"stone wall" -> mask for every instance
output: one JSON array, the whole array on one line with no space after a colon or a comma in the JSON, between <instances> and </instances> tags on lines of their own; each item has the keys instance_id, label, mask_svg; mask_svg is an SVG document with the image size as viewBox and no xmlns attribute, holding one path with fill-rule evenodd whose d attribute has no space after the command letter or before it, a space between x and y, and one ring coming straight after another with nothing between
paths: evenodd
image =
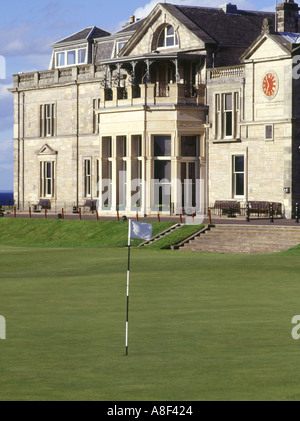
<instances>
[{"instance_id":1,"label":"stone wall","mask_svg":"<svg viewBox=\"0 0 300 421\"><path fill-rule=\"evenodd\" d=\"M233 156L238 155L243 155L245 159L244 179L245 185L244 196L236 198L244 203L249 200L279 202L284 205L286 217L291 217L293 200L299 200L300 182L298 172L299 158L296 149L299 144L298 135L295 130L296 124L293 118L297 118L298 108L295 99L293 104L292 58L268 38L259 48L254 51L249 62L245 60L245 68L244 77L238 78L228 70L217 73L218 69L214 69L215 78L208 81L208 95L210 128L209 141L209 201L211 205L216 200L222 200L235 199L233 188ZM238 92L240 96L240 104L237 119L237 135L229 139L216 138L216 112L215 95L226 92ZM267 73L273 73L275 82L274 94L267 96L263 91L263 79ZM274 135L269 139L265 138L266 125L271 126ZM289 188L288 192L283 190Z\"/></svg>"},{"instance_id":2,"label":"stone wall","mask_svg":"<svg viewBox=\"0 0 300 421\"><path fill-rule=\"evenodd\" d=\"M21 93L15 93L15 113L14 148L15 170L14 184L15 200L21 208L37 203L40 196L40 161L55 161L55 190L51 200L59 207L65 204L69 207L77 202L77 195L79 204L85 201L83 184L84 174L84 159L88 158L92 160L92 196L96 197L97 185L97 160L99 156L99 145L98 134L94 132L93 100L100 97L99 83L95 82L86 83L73 83L37 89L28 89ZM54 136L41 136L40 119L41 107L45 104L54 104L55 109L54 130ZM47 146L46 151L42 151L43 146ZM78 119L78 132L77 129L77 117Z\"/></svg>"}]
</instances>

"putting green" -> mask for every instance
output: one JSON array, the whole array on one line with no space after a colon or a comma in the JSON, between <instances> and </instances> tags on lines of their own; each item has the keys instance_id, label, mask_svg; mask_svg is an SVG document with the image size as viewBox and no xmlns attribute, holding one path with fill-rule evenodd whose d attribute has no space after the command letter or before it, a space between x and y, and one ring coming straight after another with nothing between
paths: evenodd
<instances>
[{"instance_id":1,"label":"putting green","mask_svg":"<svg viewBox=\"0 0 300 421\"><path fill-rule=\"evenodd\" d=\"M129 356L125 355L126 284L127 250L123 248L54 248L12 247L2 244L0 248L0 314L6 318L6 340L0 340L1 373L0 378L1 400L124 400L169 401L208 400L300 400L299 342L291 337L293 315L300 314L299 292L299 250L279 254L258 256L232 256L132 248L131 259L129 317Z\"/></svg>"}]
</instances>

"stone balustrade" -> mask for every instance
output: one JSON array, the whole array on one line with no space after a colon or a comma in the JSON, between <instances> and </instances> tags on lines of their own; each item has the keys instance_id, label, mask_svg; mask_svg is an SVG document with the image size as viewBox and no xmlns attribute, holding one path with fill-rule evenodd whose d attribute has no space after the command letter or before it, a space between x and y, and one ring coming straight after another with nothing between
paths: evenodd
<instances>
[{"instance_id":1,"label":"stone balustrade","mask_svg":"<svg viewBox=\"0 0 300 421\"><path fill-rule=\"evenodd\" d=\"M207 74L208 84L211 80L228 78L235 77L244 77L245 73L245 67L242 65L236 65L238 66L221 67L207 70Z\"/></svg>"},{"instance_id":2,"label":"stone balustrade","mask_svg":"<svg viewBox=\"0 0 300 421\"><path fill-rule=\"evenodd\" d=\"M101 80L104 74L103 69L98 65L91 64L87 65L83 65L45 71L40 71L28 73L20 73L14 75L14 88L25 89L36 88L40 86L50 86L56 84L61 84L71 82L97 79Z\"/></svg>"}]
</instances>

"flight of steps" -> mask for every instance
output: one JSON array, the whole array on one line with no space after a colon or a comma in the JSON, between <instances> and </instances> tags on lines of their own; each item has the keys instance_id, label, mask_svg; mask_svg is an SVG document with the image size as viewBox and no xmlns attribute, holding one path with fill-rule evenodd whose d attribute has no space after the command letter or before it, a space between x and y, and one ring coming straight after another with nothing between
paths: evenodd
<instances>
[{"instance_id":1,"label":"flight of steps","mask_svg":"<svg viewBox=\"0 0 300 421\"><path fill-rule=\"evenodd\" d=\"M180 225L182 224L178 223L161 232L155 236L148 240L147 240L137 246L140 247L145 246L151 244L156 241L176 230L182 226Z\"/></svg>"},{"instance_id":2,"label":"flight of steps","mask_svg":"<svg viewBox=\"0 0 300 421\"><path fill-rule=\"evenodd\" d=\"M195 251L217 253L242 254L255 254L272 253L286 250L300 243L300 227L283 226L243 225L236 225L218 224L183 245L178 249L185 251Z\"/></svg>"}]
</instances>

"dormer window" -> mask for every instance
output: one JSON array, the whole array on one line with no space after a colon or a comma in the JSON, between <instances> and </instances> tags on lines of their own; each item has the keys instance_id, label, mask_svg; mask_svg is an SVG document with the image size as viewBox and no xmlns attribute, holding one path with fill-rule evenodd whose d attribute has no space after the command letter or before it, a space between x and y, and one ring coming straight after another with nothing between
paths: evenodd
<instances>
[{"instance_id":1,"label":"dormer window","mask_svg":"<svg viewBox=\"0 0 300 421\"><path fill-rule=\"evenodd\" d=\"M162 30L162 31L159 38L158 44L158 48L166 48L176 46L178 45L178 38L176 34L173 26L169 25Z\"/></svg>"},{"instance_id":2,"label":"dormer window","mask_svg":"<svg viewBox=\"0 0 300 421\"><path fill-rule=\"evenodd\" d=\"M67 52L67 65L75 65L76 59L76 54L75 50L72 50Z\"/></svg>"},{"instance_id":3,"label":"dormer window","mask_svg":"<svg viewBox=\"0 0 300 421\"><path fill-rule=\"evenodd\" d=\"M65 67L80 64L85 64L87 56L86 52L86 48L80 48L82 49L77 49L59 52L56 52L56 66L57 68L61 67Z\"/></svg>"},{"instance_id":4,"label":"dormer window","mask_svg":"<svg viewBox=\"0 0 300 421\"><path fill-rule=\"evenodd\" d=\"M56 53L56 67L64 67L65 65L65 52L59 52L61 53Z\"/></svg>"},{"instance_id":5,"label":"dormer window","mask_svg":"<svg viewBox=\"0 0 300 421\"><path fill-rule=\"evenodd\" d=\"M86 49L84 48L85 49L81 49L77 50L77 60L78 64L85 64L86 62Z\"/></svg>"}]
</instances>

